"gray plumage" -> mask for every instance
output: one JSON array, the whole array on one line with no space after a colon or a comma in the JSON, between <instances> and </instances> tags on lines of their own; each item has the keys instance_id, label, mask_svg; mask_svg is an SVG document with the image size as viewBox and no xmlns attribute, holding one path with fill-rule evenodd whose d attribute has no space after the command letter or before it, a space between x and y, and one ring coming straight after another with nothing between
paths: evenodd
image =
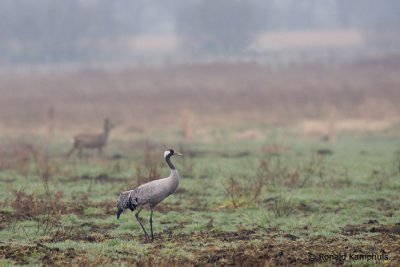
<instances>
[{"instance_id":1,"label":"gray plumage","mask_svg":"<svg viewBox=\"0 0 400 267\"><path fill-rule=\"evenodd\" d=\"M106 146L111 129L114 127L114 123L113 125L107 117L104 121L104 125L103 132L99 134L80 134L76 135L73 139L73 144L71 149L67 154L67 156L70 156L77 148L78 152L78 155L81 156L82 154L82 150L85 149L98 149L100 155L101 152L102 154L102 150L104 146Z\"/></svg>"},{"instance_id":2,"label":"gray plumage","mask_svg":"<svg viewBox=\"0 0 400 267\"><path fill-rule=\"evenodd\" d=\"M137 208L139 209L135 216L142 228L147 238L149 237L144 227L140 221L138 216L143 207L147 205L150 207L151 211L150 219L151 235L151 240L155 239L153 235L152 220L153 208L159 203L167 197L175 192L179 184L179 176L178 172L175 168L170 159L174 155L183 155L170 149L164 152L164 157L166 162L170 168L171 172L169 177L157 180L152 181L148 183L142 185L132 190L123 192L120 194L116 204L117 208L117 219L119 219L120 215L125 209L129 209L133 211Z\"/></svg>"}]
</instances>

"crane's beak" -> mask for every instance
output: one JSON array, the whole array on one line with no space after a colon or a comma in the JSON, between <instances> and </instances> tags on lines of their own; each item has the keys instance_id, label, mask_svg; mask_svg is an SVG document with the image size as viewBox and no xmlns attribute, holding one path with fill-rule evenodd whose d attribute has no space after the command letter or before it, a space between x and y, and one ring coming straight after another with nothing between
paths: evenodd
<instances>
[{"instance_id":1,"label":"crane's beak","mask_svg":"<svg viewBox=\"0 0 400 267\"><path fill-rule=\"evenodd\" d=\"M175 154L179 156L183 156L183 154L178 152L175 152Z\"/></svg>"}]
</instances>

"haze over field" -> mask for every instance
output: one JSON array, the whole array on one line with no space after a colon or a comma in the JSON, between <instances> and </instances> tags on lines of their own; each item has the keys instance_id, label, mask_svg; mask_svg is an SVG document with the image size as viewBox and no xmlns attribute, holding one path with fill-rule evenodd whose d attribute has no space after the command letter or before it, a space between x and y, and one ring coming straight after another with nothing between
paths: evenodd
<instances>
[{"instance_id":1,"label":"haze over field","mask_svg":"<svg viewBox=\"0 0 400 267\"><path fill-rule=\"evenodd\" d=\"M137 1L78 0L64 1L39 0L34 2L21 0L5 0L0 3L0 62L1 67L29 64L103 64L107 63L122 64L130 66L146 66L220 59L252 59L271 66L301 61L352 60L361 56L392 52L398 52L400 20L398 16L399 4L396 0L377 1L373 0L326 0L322 1L308 0L301 1L289 0L276 1L270 0L231 1L227 0L181 1L173 0L163 1L159 0Z\"/></svg>"},{"instance_id":2,"label":"haze over field","mask_svg":"<svg viewBox=\"0 0 400 267\"><path fill-rule=\"evenodd\" d=\"M217 0L189 1L125 1L85 0L58 1L40 0L33 2L17 0L0 1L0 60L2 103L1 108L5 131L11 131L19 125L35 125L45 130L48 110L54 110L56 120L61 120L65 132L78 121L82 123L90 118L90 123L96 124L94 117L112 116L125 123L120 127L150 129L167 119L174 124L180 124L166 108L169 102L174 103L178 114L190 109L196 125L204 125L204 121L217 122L229 114L237 116L236 125L245 119L254 124L283 122L292 126L304 120L306 125L314 125L313 120L343 120L355 125L366 125L365 120L380 121L379 126L366 128L381 129L396 124L399 113L396 105L399 95L397 74L400 55L398 1L346 0L263 1ZM337 127L346 129L350 128L337 123Z\"/></svg>"}]
</instances>

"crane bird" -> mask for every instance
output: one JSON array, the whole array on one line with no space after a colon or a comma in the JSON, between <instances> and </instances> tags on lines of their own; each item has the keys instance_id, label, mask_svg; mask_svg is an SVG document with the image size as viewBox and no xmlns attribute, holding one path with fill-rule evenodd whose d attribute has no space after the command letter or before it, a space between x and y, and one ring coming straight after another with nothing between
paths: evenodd
<instances>
[{"instance_id":1,"label":"crane bird","mask_svg":"<svg viewBox=\"0 0 400 267\"><path fill-rule=\"evenodd\" d=\"M119 197L116 204L117 208L117 220L125 209L129 209L133 212L137 208L139 209L135 214L135 218L139 223L147 239L150 239L150 238L139 218L139 214L146 205L150 206L150 220L151 241L154 240L152 220L153 212L153 208L164 199L175 192L179 184L179 174L175 167L171 161L171 157L174 155L184 156L181 153L177 152L172 149L169 149L164 152L164 158L170 169L170 173L169 177L152 181L144 184L132 190L120 193Z\"/></svg>"}]
</instances>

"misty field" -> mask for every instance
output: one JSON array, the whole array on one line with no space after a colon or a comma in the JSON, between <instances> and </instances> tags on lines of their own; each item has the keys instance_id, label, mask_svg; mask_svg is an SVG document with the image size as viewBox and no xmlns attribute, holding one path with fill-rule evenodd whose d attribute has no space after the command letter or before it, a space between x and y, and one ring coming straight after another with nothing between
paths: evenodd
<instances>
[{"instance_id":1,"label":"misty field","mask_svg":"<svg viewBox=\"0 0 400 267\"><path fill-rule=\"evenodd\" d=\"M181 265L212 266L231 265L242 266L327 264L397 266L400 262L400 198L399 194L400 184L399 67L398 61L383 60L330 69L309 66L284 70L268 70L252 64L191 66L160 69L56 71L5 73L0 74L0 219L0 266L23 265L77 265L86 266L109 265ZM115 202L120 192L168 175L169 171L163 159L163 151L171 146L186 156L172 159L181 176L178 191L156 207L154 215L155 241L148 243L132 213L126 210L117 221ZM100 132L104 117L110 117L117 125L102 156L95 151L85 151L83 158L64 156L70 148L70 137L79 132ZM144 210L140 215L147 228L150 211Z\"/></svg>"}]
</instances>

